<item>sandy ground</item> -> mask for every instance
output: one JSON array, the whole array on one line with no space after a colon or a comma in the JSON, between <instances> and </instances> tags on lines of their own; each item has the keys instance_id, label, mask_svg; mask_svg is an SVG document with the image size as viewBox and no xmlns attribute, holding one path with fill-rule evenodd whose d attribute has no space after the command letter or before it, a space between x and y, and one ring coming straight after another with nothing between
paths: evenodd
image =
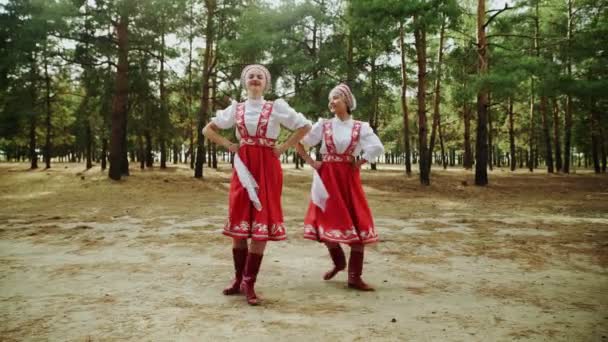
<instances>
[{"instance_id":1,"label":"sandy ground","mask_svg":"<svg viewBox=\"0 0 608 342\"><path fill-rule=\"evenodd\" d=\"M307 203L311 172L286 166L283 202L289 237L288 241L269 244L257 285L258 293L265 299L262 307L248 307L241 296L222 296L221 291L232 276L230 240L220 234L227 212L227 189L231 170L224 164L219 171L207 170L205 181L192 179L190 170L183 167L139 171L134 164L129 179L113 183L97 167L85 172L82 165L60 164L49 170L28 171L25 164L0 164L0 341L208 341L231 340L266 341L608 341L608 177L579 172L569 176L496 170L490 175L491 186L484 188L473 187L473 173L457 170L434 172L431 187L421 187L416 176L407 179L398 168L363 172L364 184L382 241L368 249L363 278L378 288L376 292L362 293L346 288L344 271L329 283L320 279L331 263L322 245L303 239L301 224Z\"/></svg>"}]
</instances>

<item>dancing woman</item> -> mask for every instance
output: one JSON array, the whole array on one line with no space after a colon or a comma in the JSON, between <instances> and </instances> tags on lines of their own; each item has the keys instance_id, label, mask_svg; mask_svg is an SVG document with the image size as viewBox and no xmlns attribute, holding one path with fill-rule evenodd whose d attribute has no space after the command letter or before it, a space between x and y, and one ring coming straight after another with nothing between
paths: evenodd
<instances>
[{"instance_id":1,"label":"dancing woman","mask_svg":"<svg viewBox=\"0 0 608 342\"><path fill-rule=\"evenodd\" d=\"M279 157L289 148L298 143L311 127L311 123L301 114L292 109L284 100L266 101L263 97L264 92L270 90L271 78L269 71L263 65L255 64L244 68L241 75L242 86L247 90L247 101L240 103L233 102L229 107L219 112L203 130L203 134L209 139L235 153L235 161L229 195L229 217L222 233L233 239L232 249L235 272L235 277L231 284L222 292L226 295L244 293L249 305L257 305L259 301L254 289L267 241L285 240L286 235L281 204L282 180L282 171ZM228 129L236 125L237 143L232 142L217 133L219 129ZM276 140L280 133L281 125L294 132L283 144L277 145ZM252 239L249 247L247 239Z\"/></svg>"},{"instance_id":2,"label":"dancing woman","mask_svg":"<svg viewBox=\"0 0 608 342\"><path fill-rule=\"evenodd\" d=\"M312 198L304 222L305 226L304 238L325 243L335 266L323 276L325 280L331 279L340 271L346 269L346 258L340 243L349 245L351 250L348 265L348 287L364 291L375 290L361 279L364 256L364 245L379 241L370 210L361 184L360 167L365 163L373 160L384 153L383 145L368 123L351 119L351 113L356 107L356 100L348 86L340 83L329 94L329 108L336 115L330 119L321 119L313 125L311 130L297 146L297 151L318 173L313 181ZM313 146L321 142L322 162L313 160L302 145ZM362 151L363 155L360 159L356 158Z\"/></svg>"}]
</instances>

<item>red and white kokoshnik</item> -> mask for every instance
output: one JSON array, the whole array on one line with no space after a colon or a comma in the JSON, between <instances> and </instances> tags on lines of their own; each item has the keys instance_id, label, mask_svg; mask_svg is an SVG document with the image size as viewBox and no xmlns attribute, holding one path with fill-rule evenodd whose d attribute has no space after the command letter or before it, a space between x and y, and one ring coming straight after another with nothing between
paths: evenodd
<instances>
[{"instance_id":1,"label":"red and white kokoshnik","mask_svg":"<svg viewBox=\"0 0 608 342\"><path fill-rule=\"evenodd\" d=\"M271 88L271 77L270 73L267 68L260 64L250 64L252 65L248 65L242 70L241 77L241 84L245 89L246 87L247 76L249 72L255 70L259 71L263 74L265 78L266 84L264 91L269 91Z\"/></svg>"},{"instance_id":2,"label":"red and white kokoshnik","mask_svg":"<svg viewBox=\"0 0 608 342\"><path fill-rule=\"evenodd\" d=\"M355 110L357 106L356 99L347 85L343 83L341 83L332 89L329 94L329 99L331 100L334 95L338 95L342 96L345 100L348 107L350 111L354 111Z\"/></svg>"}]
</instances>

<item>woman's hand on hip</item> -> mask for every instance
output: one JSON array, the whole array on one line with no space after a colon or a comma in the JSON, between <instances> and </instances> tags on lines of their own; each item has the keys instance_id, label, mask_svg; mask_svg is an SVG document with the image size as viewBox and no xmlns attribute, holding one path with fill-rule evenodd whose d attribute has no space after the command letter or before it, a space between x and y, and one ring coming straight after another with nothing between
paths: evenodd
<instances>
[{"instance_id":1,"label":"woman's hand on hip","mask_svg":"<svg viewBox=\"0 0 608 342\"><path fill-rule=\"evenodd\" d=\"M358 160L353 160L352 164L353 168L358 169L360 169L362 165L366 163L368 161L362 158Z\"/></svg>"},{"instance_id":2,"label":"woman's hand on hip","mask_svg":"<svg viewBox=\"0 0 608 342\"><path fill-rule=\"evenodd\" d=\"M231 142L226 148L231 152L234 153L238 152L239 146L238 144L234 143Z\"/></svg>"},{"instance_id":3,"label":"woman's hand on hip","mask_svg":"<svg viewBox=\"0 0 608 342\"><path fill-rule=\"evenodd\" d=\"M284 145L279 145L281 146L275 147L274 146L273 151L276 157L279 158L284 153L286 149L285 149Z\"/></svg>"},{"instance_id":4,"label":"woman's hand on hip","mask_svg":"<svg viewBox=\"0 0 608 342\"><path fill-rule=\"evenodd\" d=\"M319 170L321 167L323 163L320 161L313 160L310 162L308 162L309 165L316 170Z\"/></svg>"}]
</instances>

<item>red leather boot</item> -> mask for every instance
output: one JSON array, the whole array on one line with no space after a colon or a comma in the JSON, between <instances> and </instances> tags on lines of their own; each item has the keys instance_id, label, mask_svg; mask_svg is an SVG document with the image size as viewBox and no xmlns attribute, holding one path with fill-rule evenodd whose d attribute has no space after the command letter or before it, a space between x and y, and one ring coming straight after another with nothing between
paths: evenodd
<instances>
[{"instance_id":1,"label":"red leather boot","mask_svg":"<svg viewBox=\"0 0 608 342\"><path fill-rule=\"evenodd\" d=\"M348 287L351 288L363 291L374 291L374 288L365 283L361 278L363 263L364 255L363 251L355 251L351 249L351 251L348 266Z\"/></svg>"},{"instance_id":2,"label":"red leather boot","mask_svg":"<svg viewBox=\"0 0 608 342\"><path fill-rule=\"evenodd\" d=\"M323 279L328 280L332 279L338 272L344 270L346 267L346 261L344 253L340 245L338 243L337 247L332 248L328 248L330 256L334 264L334 268L329 271L325 273Z\"/></svg>"},{"instance_id":3,"label":"red leather boot","mask_svg":"<svg viewBox=\"0 0 608 342\"><path fill-rule=\"evenodd\" d=\"M245 294L248 304L253 305L258 305L259 301L254 289L255 282L262 262L263 255L251 253L248 253L247 260L244 272L242 281L240 287L241 291Z\"/></svg>"},{"instance_id":4,"label":"red leather boot","mask_svg":"<svg viewBox=\"0 0 608 342\"><path fill-rule=\"evenodd\" d=\"M240 286L242 279L247 257L248 252L248 248L240 249L233 248L232 250L235 272L235 277L229 286L224 289L223 292L224 295L234 295L240 293Z\"/></svg>"}]
</instances>

